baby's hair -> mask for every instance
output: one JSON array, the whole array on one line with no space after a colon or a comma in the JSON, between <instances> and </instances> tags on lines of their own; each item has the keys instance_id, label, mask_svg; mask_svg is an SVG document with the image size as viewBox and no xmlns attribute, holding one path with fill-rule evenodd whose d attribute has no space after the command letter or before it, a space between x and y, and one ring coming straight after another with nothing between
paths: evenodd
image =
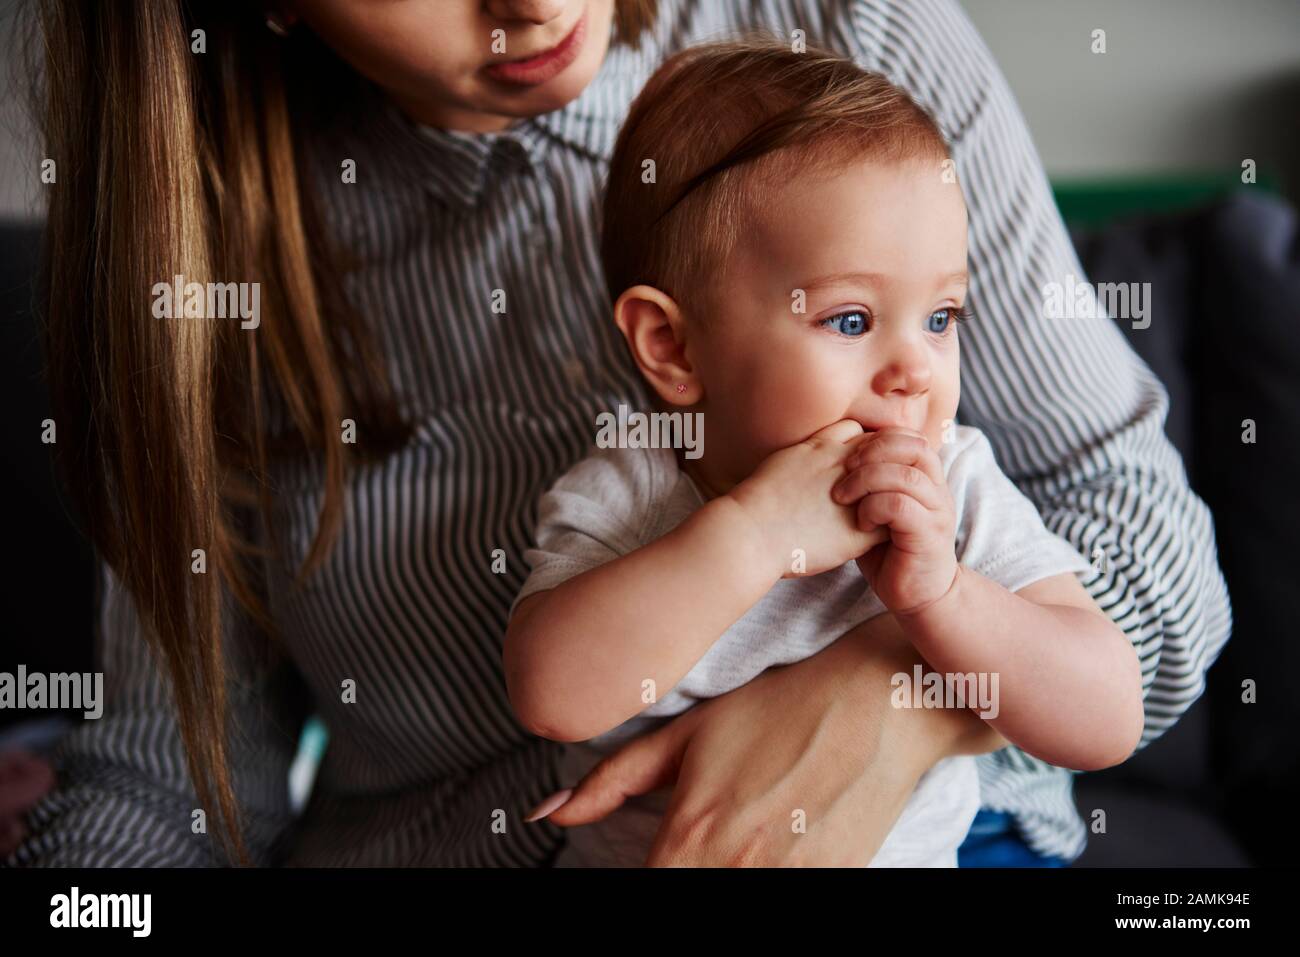
<instances>
[{"instance_id":1,"label":"baby's hair","mask_svg":"<svg viewBox=\"0 0 1300 957\"><path fill-rule=\"evenodd\" d=\"M882 75L862 69L848 60L817 48L795 53L788 44L764 38L703 44L675 54L656 71L631 107L612 156L603 212L602 261L611 302L630 286L645 283L672 297L694 318L707 316L709 280L722 267L766 187L775 188L793 175L833 170L866 159L888 162L934 158L937 176L949 150L935 118Z\"/></svg>"}]
</instances>

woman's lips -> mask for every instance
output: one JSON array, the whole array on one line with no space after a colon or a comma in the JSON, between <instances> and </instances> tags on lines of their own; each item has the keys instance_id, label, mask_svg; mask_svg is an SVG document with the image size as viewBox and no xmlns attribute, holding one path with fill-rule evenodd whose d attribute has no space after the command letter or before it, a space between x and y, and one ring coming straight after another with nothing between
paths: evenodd
<instances>
[{"instance_id":1,"label":"woman's lips","mask_svg":"<svg viewBox=\"0 0 1300 957\"><path fill-rule=\"evenodd\" d=\"M550 80L572 64L581 51L586 29L586 15L585 12L568 35L554 47L527 59L498 63L488 66L485 71L495 79L517 85L536 85Z\"/></svg>"}]
</instances>

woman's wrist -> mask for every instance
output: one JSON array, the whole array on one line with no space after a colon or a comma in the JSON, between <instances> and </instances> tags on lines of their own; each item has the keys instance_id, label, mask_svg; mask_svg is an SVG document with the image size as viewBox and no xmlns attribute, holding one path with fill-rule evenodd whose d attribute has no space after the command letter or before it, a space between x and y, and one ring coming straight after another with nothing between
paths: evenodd
<instances>
[{"instance_id":1,"label":"woman's wrist","mask_svg":"<svg viewBox=\"0 0 1300 957\"><path fill-rule=\"evenodd\" d=\"M955 755L988 753L1006 745L1006 741L991 727L966 708L903 708L894 706L895 676L902 675L911 681L914 666L929 667L908 641L902 625L892 614L884 614L864 623L845 635L833 647L832 654L838 657L836 671L848 685L843 691L868 708L879 728L882 750L912 778L918 778L940 760Z\"/></svg>"}]
</instances>

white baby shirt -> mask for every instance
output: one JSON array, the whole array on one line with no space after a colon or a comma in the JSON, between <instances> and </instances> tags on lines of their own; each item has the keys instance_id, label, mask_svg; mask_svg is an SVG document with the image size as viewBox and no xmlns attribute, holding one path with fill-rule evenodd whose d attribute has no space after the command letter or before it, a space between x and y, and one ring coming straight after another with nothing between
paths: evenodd
<instances>
[{"instance_id":1,"label":"white baby shirt","mask_svg":"<svg viewBox=\"0 0 1300 957\"><path fill-rule=\"evenodd\" d=\"M628 553L663 536L706 502L691 479L680 470L672 448L597 448L554 483L539 501L536 546L524 554L532 570L511 609L530 594L556 587L569 578ZM814 654L860 623L887 611L852 561L819 575L782 579L716 642L679 683L634 718L586 743L566 746L565 783L575 783L598 760L632 738L653 730L698 702L732 691L771 667L795 663ZM1047 530L1034 506L999 469L987 439L975 427L958 426L938 451L957 514L955 545L958 562L1014 591L1059 573L1088 571L1090 565L1064 540ZM978 808L978 777L973 756L942 759L924 776L870 866L956 866L956 852ZM632 799L601 822L568 830L568 846L557 862L560 866L636 866L644 862L671 791L666 789Z\"/></svg>"}]
</instances>

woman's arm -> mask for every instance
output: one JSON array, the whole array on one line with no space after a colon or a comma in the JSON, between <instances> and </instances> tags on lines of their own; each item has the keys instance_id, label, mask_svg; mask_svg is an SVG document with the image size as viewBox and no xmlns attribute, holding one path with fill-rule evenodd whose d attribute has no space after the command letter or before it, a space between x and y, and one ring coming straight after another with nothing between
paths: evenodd
<instances>
[{"instance_id":1,"label":"woman's arm","mask_svg":"<svg viewBox=\"0 0 1300 957\"><path fill-rule=\"evenodd\" d=\"M533 734L561 741L580 741L596 737L646 708L644 681L651 680L656 697L675 686L718 638L781 578L780 570L752 560L758 549L755 528L735 499L723 495L710 501L662 538L521 601L504 637L504 668L511 702L519 719Z\"/></svg>"},{"instance_id":2,"label":"woman's arm","mask_svg":"<svg viewBox=\"0 0 1300 957\"><path fill-rule=\"evenodd\" d=\"M141 634L132 601L102 565L96 664L104 673L103 717L85 721L61 740L54 754L59 786L40 800L27 816L27 837L6 863L15 865L94 867L212 866L228 863L208 833L195 833L196 810L205 810L208 826L217 819L214 809L200 809L191 781L168 690ZM270 864L294 818L288 802L288 773L309 703L296 673L286 662L255 666L252 653L263 637L233 613L226 616L231 680L228 705L233 723L239 729L230 752L232 779L241 808L245 841L254 864Z\"/></svg>"},{"instance_id":3,"label":"woman's arm","mask_svg":"<svg viewBox=\"0 0 1300 957\"><path fill-rule=\"evenodd\" d=\"M901 812L921 775L944 756L990 752L1006 745L999 733L966 709L894 709L889 702L892 676L922 663L893 616L886 613L861 624L817 654L793 665L772 669L732 692L696 706L658 731L634 740L596 766L574 789L572 797L546 819L566 827L602 819L631 795L676 785L648 864L669 866L780 865L865 865L874 855ZM791 827L793 813L801 810L808 825L802 834Z\"/></svg>"}]
</instances>

